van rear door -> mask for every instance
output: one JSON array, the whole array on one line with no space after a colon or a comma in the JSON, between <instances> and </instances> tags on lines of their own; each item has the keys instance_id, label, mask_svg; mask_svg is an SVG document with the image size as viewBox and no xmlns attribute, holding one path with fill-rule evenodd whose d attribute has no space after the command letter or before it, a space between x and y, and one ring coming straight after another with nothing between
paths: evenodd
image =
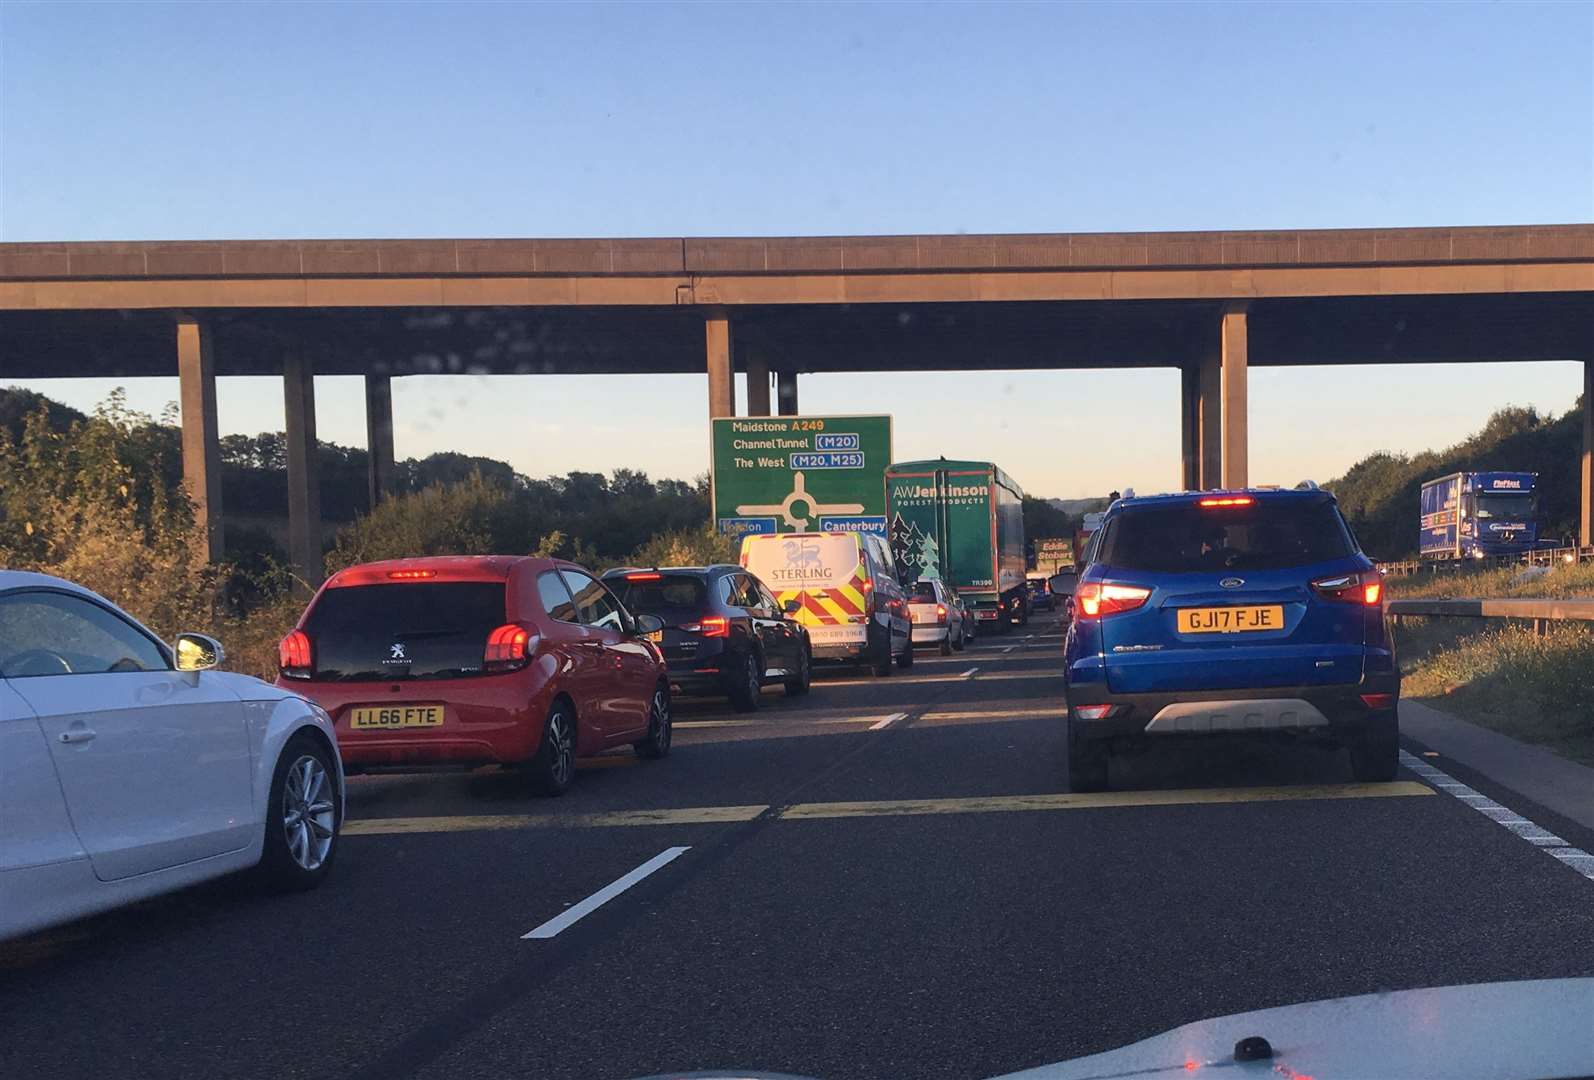
<instances>
[{"instance_id":1,"label":"van rear door","mask_svg":"<svg viewBox=\"0 0 1594 1080\"><path fill-rule=\"evenodd\" d=\"M792 618L810 628L810 635L815 644L864 638L871 608L869 593L873 587L857 533L796 533L790 534L748 536L744 541L742 560L744 567L768 586L782 606L794 599L801 605ZM848 628L846 633L825 628Z\"/></svg>"}]
</instances>

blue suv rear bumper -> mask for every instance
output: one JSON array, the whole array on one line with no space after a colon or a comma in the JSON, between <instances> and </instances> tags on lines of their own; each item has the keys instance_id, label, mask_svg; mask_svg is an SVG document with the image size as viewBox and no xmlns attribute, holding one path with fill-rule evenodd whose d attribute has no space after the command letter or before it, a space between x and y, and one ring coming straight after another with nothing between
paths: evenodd
<instances>
[{"instance_id":1,"label":"blue suv rear bumper","mask_svg":"<svg viewBox=\"0 0 1594 1080\"><path fill-rule=\"evenodd\" d=\"M1105 681L1072 683L1064 689L1070 740L1096 741L1118 738L1169 738L1163 731L1147 732L1148 724L1171 707L1201 703L1295 700L1307 703L1327 721L1327 725L1230 729L1191 732L1197 738L1290 734L1339 738L1393 722L1397 710L1400 679L1397 672L1368 672L1359 683L1351 684L1118 694L1111 691ZM1076 709L1102 705L1113 706L1112 715L1099 719L1082 719ZM1369 705L1362 695L1389 695L1389 704Z\"/></svg>"}]
</instances>

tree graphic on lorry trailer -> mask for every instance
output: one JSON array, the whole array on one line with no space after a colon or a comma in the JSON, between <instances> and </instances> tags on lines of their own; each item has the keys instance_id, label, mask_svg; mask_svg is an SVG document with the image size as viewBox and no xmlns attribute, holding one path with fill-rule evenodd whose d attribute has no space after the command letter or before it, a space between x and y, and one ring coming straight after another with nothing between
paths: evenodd
<instances>
[{"instance_id":1,"label":"tree graphic on lorry trailer","mask_svg":"<svg viewBox=\"0 0 1594 1080\"><path fill-rule=\"evenodd\" d=\"M899 514L895 515L890 527L892 550L899 581L907 585L919 580L934 580L940 577L940 556L939 545L934 537L923 532L917 523L907 521Z\"/></svg>"},{"instance_id":2,"label":"tree graphic on lorry trailer","mask_svg":"<svg viewBox=\"0 0 1594 1080\"><path fill-rule=\"evenodd\" d=\"M905 520L898 512L890 523L890 538L896 571L899 581L905 585L910 584L917 579L917 571L922 553L921 534L916 524Z\"/></svg>"}]
</instances>

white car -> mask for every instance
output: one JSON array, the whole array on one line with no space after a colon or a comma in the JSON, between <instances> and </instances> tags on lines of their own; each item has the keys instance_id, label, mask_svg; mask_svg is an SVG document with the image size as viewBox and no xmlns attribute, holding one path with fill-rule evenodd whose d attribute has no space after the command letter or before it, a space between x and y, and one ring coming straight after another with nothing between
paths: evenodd
<instances>
[{"instance_id":1,"label":"white car","mask_svg":"<svg viewBox=\"0 0 1594 1080\"><path fill-rule=\"evenodd\" d=\"M0 940L239 870L254 868L269 889L306 889L320 883L332 863L343 813L344 778L332 725L325 711L302 698L248 676L212 670L222 659L221 646L205 635L180 633L173 649L111 603L78 585L46 575L0 570Z\"/></svg>"}]
</instances>

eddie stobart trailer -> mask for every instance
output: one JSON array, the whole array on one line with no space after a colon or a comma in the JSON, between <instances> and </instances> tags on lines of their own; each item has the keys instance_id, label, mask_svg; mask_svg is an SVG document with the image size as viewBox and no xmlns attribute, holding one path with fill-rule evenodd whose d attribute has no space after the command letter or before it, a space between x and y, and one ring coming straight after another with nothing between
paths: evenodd
<instances>
[{"instance_id":1,"label":"eddie stobart trailer","mask_svg":"<svg viewBox=\"0 0 1594 1080\"><path fill-rule=\"evenodd\" d=\"M989 462L942 459L892 464L886 471L887 518L893 554L900 580L907 585L924 578L939 578L954 587L980 622L1004 630L1012 621L1025 622L1029 613L1021 489L1001 469Z\"/></svg>"},{"instance_id":2,"label":"eddie stobart trailer","mask_svg":"<svg viewBox=\"0 0 1594 1080\"><path fill-rule=\"evenodd\" d=\"M1535 548L1538 534L1536 472L1459 472L1425 482L1420 489L1420 528L1419 553L1424 559L1449 560L1520 554Z\"/></svg>"}]
</instances>

